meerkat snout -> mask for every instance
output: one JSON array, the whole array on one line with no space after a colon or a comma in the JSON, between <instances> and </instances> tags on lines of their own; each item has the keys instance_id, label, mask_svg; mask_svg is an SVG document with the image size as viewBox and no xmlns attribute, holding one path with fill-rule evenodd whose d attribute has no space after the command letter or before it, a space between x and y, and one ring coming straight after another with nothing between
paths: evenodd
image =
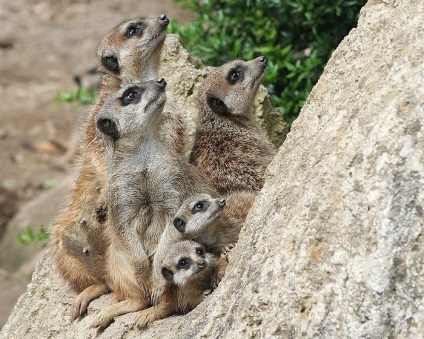
<instances>
[{"instance_id":1,"label":"meerkat snout","mask_svg":"<svg viewBox=\"0 0 424 339\"><path fill-rule=\"evenodd\" d=\"M162 24L167 26L168 25L170 21L169 20L165 14L162 14L158 17L159 19Z\"/></svg>"},{"instance_id":2,"label":"meerkat snout","mask_svg":"<svg viewBox=\"0 0 424 339\"><path fill-rule=\"evenodd\" d=\"M167 83L164 78L160 78L162 79L156 81L156 82L160 87L165 88L166 88L167 84Z\"/></svg>"},{"instance_id":3,"label":"meerkat snout","mask_svg":"<svg viewBox=\"0 0 424 339\"><path fill-rule=\"evenodd\" d=\"M266 65L267 65L268 60L263 56L261 56L255 59L259 61L259 63Z\"/></svg>"},{"instance_id":4,"label":"meerkat snout","mask_svg":"<svg viewBox=\"0 0 424 339\"><path fill-rule=\"evenodd\" d=\"M220 207L224 207L226 204L226 200L224 199L220 199L219 198L218 203Z\"/></svg>"}]
</instances>

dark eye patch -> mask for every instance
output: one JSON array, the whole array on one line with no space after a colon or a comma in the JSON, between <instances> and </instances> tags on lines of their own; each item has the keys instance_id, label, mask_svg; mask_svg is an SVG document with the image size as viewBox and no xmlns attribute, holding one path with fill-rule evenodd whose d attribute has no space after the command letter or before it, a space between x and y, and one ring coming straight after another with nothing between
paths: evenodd
<instances>
[{"instance_id":1,"label":"dark eye patch","mask_svg":"<svg viewBox=\"0 0 424 339\"><path fill-rule=\"evenodd\" d=\"M126 90L121 98L122 104L124 105L135 104L139 102L142 94L143 92L143 88L137 86L133 86Z\"/></svg>"},{"instance_id":2,"label":"dark eye patch","mask_svg":"<svg viewBox=\"0 0 424 339\"><path fill-rule=\"evenodd\" d=\"M115 73L119 73L120 69L119 63L117 57L114 55L103 55L101 59L101 62L104 67L109 70Z\"/></svg>"},{"instance_id":3,"label":"dark eye patch","mask_svg":"<svg viewBox=\"0 0 424 339\"><path fill-rule=\"evenodd\" d=\"M206 201L199 201L195 203L192 208L192 213L194 214L201 211L206 210L209 206L208 202Z\"/></svg>"},{"instance_id":4,"label":"dark eye patch","mask_svg":"<svg viewBox=\"0 0 424 339\"><path fill-rule=\"evenodd\" d=\"M242 68L240 67L237 67L233 68L228 72L227 77L228 80L231 84L235 84L238 80L243 79L244 73Z\"/></svg>"},{"instance_id":5,"label":"dark eye patch","mask_svg":"<svg viewBox=\"0 0 424 339\"><path fill-rule=\"evenodd\" d=\"M187 269L190 267L190 259L184 257L180 259L179 259L178 263L178 267L180 268Z\"/></svg>"},{"instance_id":6,"label":"dark eye patch","mask_svg":"<svg viewBox=\"0 0 424 339\"><path fill-rule=\"evenodd\" d=\"M125 33L125 36L128 38L132 38L130 37L141 35L145 26L142 24L131 24L127 29Z\"/></svg>"},{"instance_id":7,"label":"dark eye patch","mask_svg":"<svg viewBox=\"0 0 424 339\"><path fill-rule=\"evenodd\" d=\"M231 113L226 104L221 100L215 97L211 96L210 95L207 99L207 103L208 105L212 110L214 112L217 114L222 115L230 115Z\"/></svg>"},{"instance_id":8,"label":"dark eye patch","mask_svg":"<svg viewBox=\"0 0 424 339\"><path fill-rule=\"evenodd\" d=\"M199 256L203 256L205 253L204 249L200 247L198 247L197 249L196 247L196 252Z\"/></svg>"}]
</instances>

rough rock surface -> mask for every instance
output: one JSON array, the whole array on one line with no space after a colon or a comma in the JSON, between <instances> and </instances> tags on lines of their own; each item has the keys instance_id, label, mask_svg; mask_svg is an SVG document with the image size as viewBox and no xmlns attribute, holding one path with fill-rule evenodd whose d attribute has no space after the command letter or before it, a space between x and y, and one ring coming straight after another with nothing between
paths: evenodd
<instances>
[{"instance_id":1,"label":"rough rock surface","mask_svg":"<svg viewBox=\"0 0 424 339\"><path fill-rule=\"evenodd\" d=\"M344 40L333 55L286 140L268 170L265 186L249 216L238 243L231 254L229 268L218 289L190 314L161 320L142 333L131 328L134 313L120 317L103 332L88 328L92 318L110 296L105 296L92 303L86 317L72 323L68 314L73 294L55 275L48 252L40 264L26 293L19 301L1 334L2 338L36 337L41 338L155 338L171 336L178 338L293 337L300 338L420 338L424 336L424 250L423 241L424 219L424 137L423 132L424 98L424 4L421 0L371 0L363 9L358 27Z\"/></svg>"},{"instance_id":2,"label":"rough rock surface","mask_svg":"<svg viewBox=\"0 0 424 339\"><path fill-rule=\"evenodd\" d=\"M9 271L14 272L23 264L39 252L39 246L24 246L19 242L18 237L21 234L26 233L26 227L31 226L36 232L41 226L48 227L52 224L58 210L65 204L65 198L68 193L70 184L72 183L72 177L63 175L58 179L59 184L52 188L25 204L9 223L6 233L0 244L0 262L1 268Z\"/></svg>"}]
</instances>

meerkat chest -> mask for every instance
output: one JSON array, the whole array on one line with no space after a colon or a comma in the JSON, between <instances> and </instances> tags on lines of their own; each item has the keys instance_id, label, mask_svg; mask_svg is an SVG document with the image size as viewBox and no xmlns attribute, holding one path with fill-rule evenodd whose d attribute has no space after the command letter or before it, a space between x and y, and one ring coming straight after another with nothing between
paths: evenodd
<instances>
[{"instance_id":1,"label":"meerkat chest","mask_svg":"<svg viewBox=\"0 0 424 339\"><path fill-rule=\"evenodd\" d=\"M162 171L155 166L146 166L130 173L123 174L116 173L116 180L112 180L110 189L112 197L111 203L121 210L124 209L133 210L134 212L146 209L153 210L157 209L164 210L175 210L175 206L180 201L179 194L177 187L174 183L175 179L171 173Z\"/></svg>"}]
</instances>

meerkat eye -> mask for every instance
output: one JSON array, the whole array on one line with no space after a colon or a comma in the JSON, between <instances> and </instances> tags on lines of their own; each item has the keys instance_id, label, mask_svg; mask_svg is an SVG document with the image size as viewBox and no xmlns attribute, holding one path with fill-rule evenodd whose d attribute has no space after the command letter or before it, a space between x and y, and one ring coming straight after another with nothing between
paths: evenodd
<instances>
[{"instance_id":1,"label":"meerkat eye","mask_svg":"<svg viewBox=\"0 0 424 339\"><path fill-rule=\"evenodd\" d=\"M190 263L189 259L185 258L181 258L178 262L178 266L181 268L189 268L190 264Z\"/></svg>"},{"instance_id":2,"label":"meerkat eye","mask_svg":"<svg viewBox=\"0 0 424 339\"><path fill-rule=\"evenodd\" d=\"M204 201L200 201L196 203L195 204L192 209L193 214L201 211L207 208L207 203Z\"/></svg>"},{"instance_id":3,"label":"meerkat eye","mask_svg":"<svg viewBox=\"0 0 424 339\"><path fill-rule=\"evenodd\" d=\"M139 25L141 24L137 25L132 25L128 27L126 32L125 35L128 38L130 38L141 33L143 29L143 25Z\"/></svg>"},{"instance_id":4,"label":"meerkat eye","mask_svg":"<svg viewBox=\"0 0 424 339\"><path fill-rule=\"evenodd\" d=\"M126 90L123 95L121 99L123 105L127 105L133 103L135 103L136 99L138 101L140 98L142 93L142 89L139 87L135 86Z\"/></svg>"},{"instance_id":5,"label":"meerkat eye","mask_svg":"<svg viewBox=\"0 0 424 339\"><path fill-rule=\"evenodd\" d=\"M241 77L242 75L242 70L238 68L234 69L232 69L228 74L228 79L231 84L233 84L238 81Z\"/></svg>"},{"instance_id":6,"label":"meerkat eye","mask_svg":"<svg viewBox=\"0 0 424 339\"><path fill-rule=\"evenodd\" d=\"M203 256L205 252L202 248L198 247L197 249L196 247L196 252L199 256Z\"/></svg>"}]
</instances>

